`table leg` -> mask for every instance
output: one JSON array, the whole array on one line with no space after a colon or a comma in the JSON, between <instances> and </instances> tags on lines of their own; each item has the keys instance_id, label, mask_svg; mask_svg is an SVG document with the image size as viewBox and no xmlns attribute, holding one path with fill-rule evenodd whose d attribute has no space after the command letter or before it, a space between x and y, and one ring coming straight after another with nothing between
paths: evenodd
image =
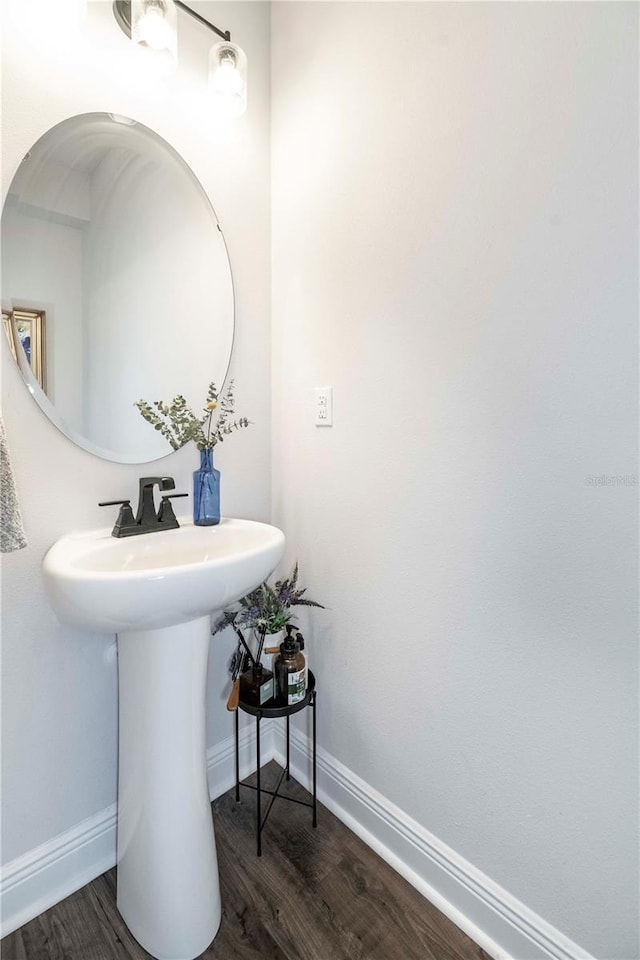
<instances>
[{"instance_id":1,"label":"table leg","mask_svg":"<svg viewBox=\"0 0 640 960\"><path fill-rule=\"evenodd\" d=\"M290 717L288 714L286 717L286 780L289 781L290 779Z\"/></svg>"},{"instance_id":2,"label":"table leg","mask_svg":"<svg viewBox=\"0 0 640 960\"><path fill-rule=\"evenodd\" d=\"M235 798L236 802L240 802L240 786L239 763L239 710L236 706L235 715L235 767L236 781Z\"/></svg>"},{"instance_id":3,"label":"table leg","mask_svg":"<svg viewBox=\"0 0 640 960\"><path fill-rule=\"evenodd\" d=\"M317 828L317 780L316 757L316 695L315 691L312 700L312 726L313 752L312 756L313 778L313 817L312 826Z\"/></svg>"},{"instance_id":4,"label":"table leg","mask_svg":"<svg viewBox=\"0 0 640 960\"><path fill-rule=\"evenodd\" d=\"M257 853L257 856L260 857L262 853L261 846L261 763L260 740L260 725L261 715L259 711L256 715L256 740L257 762L257 787L256 810Z\"/></svg>"}]
</instances>

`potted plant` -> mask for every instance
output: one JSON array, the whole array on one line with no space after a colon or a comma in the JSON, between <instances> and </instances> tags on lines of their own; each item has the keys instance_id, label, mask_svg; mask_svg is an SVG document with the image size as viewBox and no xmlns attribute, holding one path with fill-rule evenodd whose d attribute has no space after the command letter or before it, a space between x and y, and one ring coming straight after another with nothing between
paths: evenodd
<instances>
[{"instance_id":1,"label":"potted plant","mask_svg":"<svg viewBox=\"0 0 640 960\"><path fill-rule=\"evenodd\" d=\"M135 404L144 419L148 422L168 440L173 450L177 450L193 439L200 453L200 468L194 472L194 492L193 509L194 525L212 525L220 522L220 472L213 466L213 448L235 430L249 426L250 422L245 416L231 421L235 403L233 388L235 382L231 380L226 390L220 394L214 382L210 383L202 414L198 417L189 406L182 395L178 395L168 404L162 401L155 401L150 404L140 399Z\"/></svg>"},{"instance_id":2,"label":"potted plant","mask_svg":"<svg viewBox=\"0 0 640 960\"><path fill-rule=\"evenodd\" d=\"M235 609L225 611L213 628L214 635L220 632L229 625L233 626L248 655L254 664L259 664L267 636L279 633L294 619L293 607L304 606L324 609L323 605L304 596L307 588L300 588L298 584L299 569L296 561L291 576L278 581L272 586L266 581L249 594L239 600ZM243 629L252 630L256 637L256 649L253 653L244 638Z\"/></svg>"}]
</instances>

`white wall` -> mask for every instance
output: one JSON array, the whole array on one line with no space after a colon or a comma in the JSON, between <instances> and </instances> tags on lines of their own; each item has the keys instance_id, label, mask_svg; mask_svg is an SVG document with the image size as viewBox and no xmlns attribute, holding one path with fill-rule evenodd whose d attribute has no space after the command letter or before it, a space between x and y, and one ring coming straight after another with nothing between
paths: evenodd
<instances>
[{"instance_id":1,"label":"white wall","mask_svg":"<svg viewBox=\"0 0 640 960\"><path fill-rule=\"evenodd\" d=\"M269 9L261 2L195 3L197 9L240 39L251 63L252 86L247 115L225 131L214 128L204 108L209 34L187 17L180 17L180 70L172 82L154 86L128 57L126 39L113 20L110 2L92 3L81 37L69 32L63 9L70 0L54 4L40 0L8 0L3 5L2 94L2 173L3 197L22 157L39 136L62 119L82 112L109 111L131 116L157 131L182 154L212 199L228 244L236 288L236 333L231 373L236 379L237 410L255 424L225 444L216 460L223 473L222 507L227 514L265 520L270 512L269 254ZM2 349L2 407L29 544L25 550L2 558L3 732L3 864L110 805L116 797L116 670L111 637L89 635L60 626L41 589L40 563L48 547L65 531L109 525L114 516L97 507L98 500L137 496L137 477L160 469L175 476L177 491L189 491L198 459L195 449L184 450L150 466L120 465L102 461L69 443L48 421L30 399L4 345ZM225 709L230 638L214 642L210 664L208 745L229 737L232 722Z\"/></svg>"},{"instance_id":2,"label":"white wall","mask_svg":"<svg viewBox=\"0 0 640 960\"><path fill-rule=\"evenodd\" d=\"M637 486L590 484L591 475L637 475L638 163L638 6L624 3L284 3L272 5L274 519L287 533L289 558L298 557L309 593L330 608L311 620L309 651L320 685L319 743L326 751L486 874L601 960L638 957L638 883ZM313 427L313 386L334 385L334 427Z\"/></svg>"}]
</instances>

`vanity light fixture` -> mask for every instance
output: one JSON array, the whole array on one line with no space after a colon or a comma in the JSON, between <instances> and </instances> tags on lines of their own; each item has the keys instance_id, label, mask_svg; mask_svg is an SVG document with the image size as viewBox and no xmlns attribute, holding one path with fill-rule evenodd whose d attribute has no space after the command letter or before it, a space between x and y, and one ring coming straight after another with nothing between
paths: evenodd
<instances>
[{"instance_id":1,"label":"vanity light fixture","mask_svg":"<svg viewBox=\"0 0 640 960\"><path fill-rule=\"evenodd\" d=\"M156 54L157 62L161 56L168 70L174 70L177 59L177 10L173 0L113 0L113 13L118 24L134 45Z\"/></svg>"},{"instance_id":2,"label":"vanity light fixture","mask_svg":"<svg viewBox=\"0 0 640 960\"><path fill-rule=\"evenodd\" d=\"M209 89L213 102L215 111L221 115L232 117L241 115L246 110L246 86L247 58L242 49L236 45L227 40L212 46L209 53Z\"/></svg>"},{"instance_id":3,"label":"vanity light fixture","mask_svg":"<svg viewBox=\"0 0 640 960\"><path fill-rule=\"evenodd\" d=\"M134 43L171 57L174 62L177 58L177 8L184 12L221 38L209 51L209 90L217 114L232 117L241 115L246 110L246 92L247 58L241 48L231 42L230 31L222 31L180 0L113 0L113 10L116 21L123 31Z\"/></svg>"},{"instance_id":4,"label":"vanity light fixture","mask_svg":"<svg viewBox=\"0 0 640 960\"><path fill-rule=\"evenodd\" d=\"M131 0L130 4L131 22L131 38L132 42L146 46L155 51L167 51L175 61L177 54L177 14L175 4L169 0Z\"/></svg>"}]
</instances>

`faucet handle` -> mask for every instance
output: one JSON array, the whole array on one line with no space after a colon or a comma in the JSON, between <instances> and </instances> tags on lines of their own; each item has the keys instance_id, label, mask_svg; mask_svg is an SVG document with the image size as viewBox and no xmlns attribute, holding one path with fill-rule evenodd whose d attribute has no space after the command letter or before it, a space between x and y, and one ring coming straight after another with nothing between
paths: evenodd
<instances>
[{"instance_id":1,"label":"faucet handle","mask_svg":"<svg viewBox=\"0 0 640 960\"><path fill-rule=\"evenodd\" d=\"M164 528L169 529L180 527L174 512L170 500L176 498L187 497L188 493L178 493L176 494L167 494L162 496L160 508L158 514L158 522L162 524Z\"/></svg>"},{"instance_id":2,"label":"faucet handle","mask_svg":"<svg viewBox=\"0 0 640 960\"><path fill-rule=\"evenodd\" d=\"M100 506L105 506L120 505L120 510L116 522L112 531L112 536L119 537L127 535L124 531L130 531L135 528L136 523L129 500L117 500L115 501L106 501L97 503Z\"/></svg>"}]
</instances>

